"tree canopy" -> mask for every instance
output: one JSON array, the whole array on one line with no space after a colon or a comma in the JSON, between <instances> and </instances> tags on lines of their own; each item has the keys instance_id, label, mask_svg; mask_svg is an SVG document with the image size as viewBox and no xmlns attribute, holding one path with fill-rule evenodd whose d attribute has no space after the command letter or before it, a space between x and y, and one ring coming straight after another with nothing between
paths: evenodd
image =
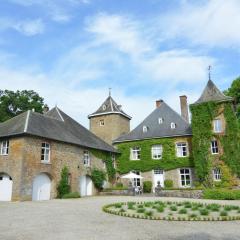
<instances>
[{"instance_id":1,"label":"tree canopy","mask_svg":"<svg viewBox=\"0 0 240 240\"><path fill-rule=\"evenodd\" d=\"M3 122L25 111L34 109L37 112L42 113L45 105L44 103L44 99L43 98L39 96L39 94L32 90L30 90L16 91L16 92L8 90L0 90L0 122Z\"/></svg>"},{"instance_id":2,"label":"tree canopy","mask_svg":"<svg viewBox=\"0 0 240 240\"><path fill-rule=\"evenodd\" d=\"M237 106L237 115L239 119L240 117L240 77L237 78L232 82L231 87L224 91L224 93L225 95L233 97L235 99Z\"/></svg>"}]
</instances>

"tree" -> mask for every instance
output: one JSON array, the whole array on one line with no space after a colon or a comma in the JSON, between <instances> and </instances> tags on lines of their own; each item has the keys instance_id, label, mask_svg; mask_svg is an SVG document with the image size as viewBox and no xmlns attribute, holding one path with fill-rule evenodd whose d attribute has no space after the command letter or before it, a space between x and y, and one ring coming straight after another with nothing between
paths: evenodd
<instances>
[{"instance_id":1,"label":"tree","mask_svg":"<svg viewBox=\"0 0 240 240\"><path fill-rule=\"evenodd\" d=\"M69 171L67 167L66 166L62 169L61 174L61 179L57 187L58 197L59 198L61 198L66 194L70 193L69 176Z\"/></svg>"},{"instance_id":2,"label":"tree","mask_svg":"<svg viewBox=\"0 0 240 240\"><path fill-rule=\"evenodd\" d=\"M44 100L43 98L39 96L39 94L32 90L30 90L16 91L16 92L8 90L0 90L0 122L6 121L7 120L25 111L34 109L37 112L42 113L45 106L47 106L48 105L44 105Z\"/></svg>"},{"instance_id":3,"label":"tree","mask_svg":"<svg viewBox=\"0 0 240 240\"><path fill-rule=\"evenodd\" d=\"M239 119L240 117L240 77L237 78L232 82L231 87L224 91L224 93L225 95L233 97L235 99L237 106L237 115Z\"/></svg>"}]
</instances>

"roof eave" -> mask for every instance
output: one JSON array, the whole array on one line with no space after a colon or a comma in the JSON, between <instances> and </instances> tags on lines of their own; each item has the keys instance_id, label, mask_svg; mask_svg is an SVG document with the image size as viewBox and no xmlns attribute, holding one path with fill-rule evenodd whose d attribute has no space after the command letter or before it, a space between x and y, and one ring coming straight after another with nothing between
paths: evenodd
<instances>
[{"instance_id":1,"label":"roof eave","mask_svg":"<svg viewBox=\"0 0 240 240\"><path fill-rule=\"evenodd\" d=\"M96 116L100 116L112 114L119 114L129 119L130 120L133 118L128 115L121 112L103 112L105 113L100 113L92 114L88 115L88 119L89 119Z\"/></svg>"}]
</instances>

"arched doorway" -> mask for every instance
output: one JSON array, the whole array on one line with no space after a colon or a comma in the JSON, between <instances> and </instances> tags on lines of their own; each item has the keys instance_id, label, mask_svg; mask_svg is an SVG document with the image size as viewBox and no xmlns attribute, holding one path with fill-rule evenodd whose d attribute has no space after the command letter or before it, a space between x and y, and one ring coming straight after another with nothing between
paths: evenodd
<instances>
[{"instance_id":1,"label":"arched doorway","mask_svg":"<svg viewBox=\"0 0 240 240\"><path fill-rule=\"evenodd\" d=\"M81 176L79 181L81 182L79 183L80 189L80 195L83 196L91 196L92 194L92 190L93 184L91 178L89 176L85 175L86 176Z\"/></svg>"},{"instance_id":2,"label":"arched doorway","mask_svg":"<svg viewBox=\"0 0 240 240\"><path fill-rule=\"evenodd\" d=\"M13 183L12 179L9 175L4 173L0 173L0 201L11 201L12 197L12 187Z\"/></svg>"},{"instance_id":3,"label":"arched doorway","mask_svg":"<svg viewBox=\"0 0 240 240\"><path fill-rule=\"evenodd\" d=\"M34 178L33 185L32 195L32 199L33 201L50 200L51 184L51 180L47 174L43 173L40 174Z\"/></svg>"}]
</instances>

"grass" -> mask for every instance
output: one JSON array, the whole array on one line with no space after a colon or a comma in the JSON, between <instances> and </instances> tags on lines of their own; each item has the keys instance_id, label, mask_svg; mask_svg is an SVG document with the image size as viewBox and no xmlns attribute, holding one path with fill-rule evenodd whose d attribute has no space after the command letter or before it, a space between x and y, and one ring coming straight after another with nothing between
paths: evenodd
<instances>
[{"instance_id":1,"label":"grass","mask_svg":"<svg viewBox=\"0 0 240 240\"><path fill-rule=\"evenodd\" d=\"M76 198L80 198L80 194L77 192L70 192L72 193L64 194L62 197L62 199L67 199Z\"/></svg>"}]
</instances>

